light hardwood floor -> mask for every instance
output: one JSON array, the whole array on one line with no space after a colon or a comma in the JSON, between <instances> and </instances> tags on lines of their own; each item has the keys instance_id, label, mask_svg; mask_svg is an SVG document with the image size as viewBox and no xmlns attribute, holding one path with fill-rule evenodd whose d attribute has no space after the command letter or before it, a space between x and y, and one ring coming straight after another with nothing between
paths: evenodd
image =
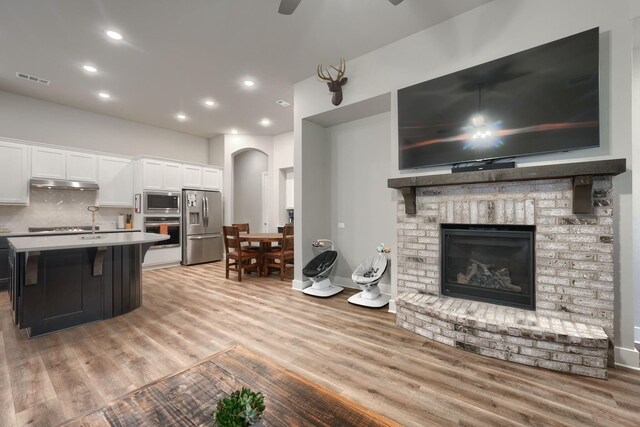
<instances>
[{"instance_id":1,"label":"light hardwood floor","mask_svg":"<svg viewBox=\"0 0 640 427\"><path fill-rule=\"evenodd\" d=\"M316 299L290 289L290 281L280 282L275 275L269 278L245 277L242 283L225 279L223 263L148 271L143 276L143 307L121 317L29 340L12 325L7 295L0 296L0 425L53 425L88 410L237 343L262 354L293 370L405 425L640 425L640 372L611 368L609 381L560 374L483 357L429 341L395 326L393 315L383 310L375 310L349 305L345 299L354 292L346 291L331 299Z\"/></svg>"}]
</instances>

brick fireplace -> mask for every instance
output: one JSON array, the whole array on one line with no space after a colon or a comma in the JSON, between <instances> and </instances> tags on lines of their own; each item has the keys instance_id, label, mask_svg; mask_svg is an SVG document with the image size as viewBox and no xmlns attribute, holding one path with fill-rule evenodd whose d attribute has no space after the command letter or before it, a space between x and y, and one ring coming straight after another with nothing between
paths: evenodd
<instances>
[{"instance_id":1,"label":"brick fireplace","mask_svg":"<svg viewBox=\"0 0 640 427\"><path fill-rule=\"evenodd\" d=\"M402 187L403 197L399 197L397 227L398 234L397 325L439 342L487 356L554 370L606 379L606 367L613 362L614 314L614 281L612 176L620 172L620 165L609 173L585 165L603 162L580 163L582 169L572 172L568 166L558 175L533 173L543 179L521 179L518 172L471 172L467 177L443 176L446 185L432 185L439 180L433 177L425 186L413 179L411 192ZM503 241L522 252L523 243L506 241L500 234L489 244L481 243L478 248L465 249L465 244L476 243L475 238L462 239L462 249L455 249L456 265L451 273L444 274L443 237L445 230L517 230L530 230L533 236L531 305L488 302L483 292L479 298L470 284L488 288L498 294L520 293L526 286L526 271L520 271L524 257L507 260L508 249L490 246ZM472 296L447 291L446 282L450 282L454 289L471 288ZM574 213L585 208L585 196L588 200L589 213ZM592 170L594 174L584 178L584 170ZM586 191L580 184L589 183Z\"/></svg>"}]
</instances>

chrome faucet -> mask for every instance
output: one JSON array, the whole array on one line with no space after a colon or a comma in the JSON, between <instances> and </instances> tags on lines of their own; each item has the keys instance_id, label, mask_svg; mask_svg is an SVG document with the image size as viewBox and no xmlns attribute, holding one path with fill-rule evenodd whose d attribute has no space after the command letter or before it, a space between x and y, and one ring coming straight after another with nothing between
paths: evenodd
<instances>
[{"instance_id":1,"label":"chrome faucet","mask_svg":"<svg viewBox=\"0 0 640 427\"><path fill-rule=\"evenodd\" d=\"M93 206L88 206L87 210L91 212L92 212L92 223L91 228L92 234L95 234L95 213L99 210L99 206L95 206L91 205Z\"/></svg>"}]
</instances>

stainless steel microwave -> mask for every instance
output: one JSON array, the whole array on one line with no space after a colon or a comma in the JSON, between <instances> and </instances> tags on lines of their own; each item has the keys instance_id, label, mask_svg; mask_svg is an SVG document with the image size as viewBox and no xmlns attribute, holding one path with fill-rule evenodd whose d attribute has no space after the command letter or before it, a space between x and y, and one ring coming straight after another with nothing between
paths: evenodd
<instances>
[{"instance_id":1,"label":"stainless steel microwave","mask_svg":"<svg viewBox=\"0 0 640 427\"><path fill-rule=\"evenodd\" d=\"M179 215L181 211L180 210L181 193L177 192L144 192L144 214L170 214Z\"/></svg>"}]
</instances>

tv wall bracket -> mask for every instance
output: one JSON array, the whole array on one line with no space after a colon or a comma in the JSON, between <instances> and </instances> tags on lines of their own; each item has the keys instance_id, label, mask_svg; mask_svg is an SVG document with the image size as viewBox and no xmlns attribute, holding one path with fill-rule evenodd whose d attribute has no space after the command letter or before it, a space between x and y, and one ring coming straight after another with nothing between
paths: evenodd
<instances>
[{"instance_id":1,"label":"tv wall bracket","mask_svg":"<svg viewBox=\"0 0 640 427\"><path fill-rule=\"evenodd\" d=\"M388 188L399 189L404 199L405 214L414 216L417 212L416 205L416 188L493 182L527 181L545 179L554 179L571 178L573 182L573 214L593 214L592 185L594 176L613 176L626 172L626 159L612 159L607 160L571 163L561 163L549 165L478 171L417 176L388 179Z\"/></svg>"}]
</instances>

